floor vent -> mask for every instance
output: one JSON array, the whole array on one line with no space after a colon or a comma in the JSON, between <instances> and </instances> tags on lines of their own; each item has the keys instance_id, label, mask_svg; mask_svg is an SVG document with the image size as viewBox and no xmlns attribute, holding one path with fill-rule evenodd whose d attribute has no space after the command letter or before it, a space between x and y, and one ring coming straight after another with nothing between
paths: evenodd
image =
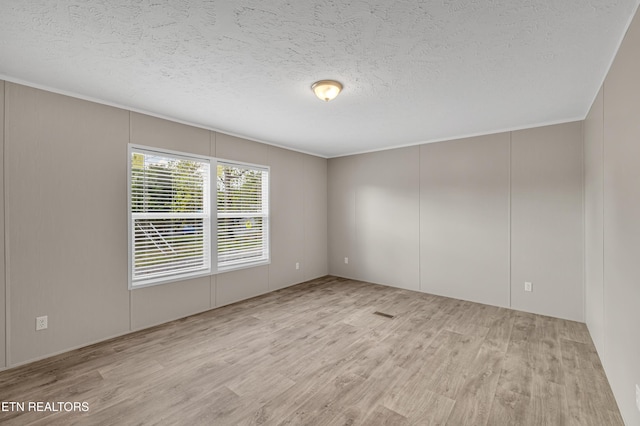
<instances>
[{"instance_id":1,"label":"floor vent","mask_svg":"<svg viewBox=\"0 0 640 426\"><path fill-rule=\"evenodd\" d=\"M377 311L373 314L376 315L392 319L393 317L394 319L394 315L388 314Z\"/></svg>"}]
</instances>

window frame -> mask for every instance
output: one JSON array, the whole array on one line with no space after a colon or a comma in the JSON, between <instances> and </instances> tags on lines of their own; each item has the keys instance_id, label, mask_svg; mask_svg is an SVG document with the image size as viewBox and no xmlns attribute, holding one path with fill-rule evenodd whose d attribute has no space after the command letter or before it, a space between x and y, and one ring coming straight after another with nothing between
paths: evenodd
<instances>
[{"instance_id":1,"label":"window frame","mask_svg":"<svg viewBox=\"0 0 640 426\"><path fill-rule=\"evenodd\" d=\"M180 281L266 265L271 264L271 234L270 225L271 171L269 166L233 160L223 159L215 157L137 144L129 143L127 151L127 204L128 238L127 248L128 258L128 289L131 290ZM208 198L209 204L208 214L209 268L204 271L198 271L153 278L146 280L140 280L137 284L133 279L134 245L134 223L132 207L132 154L137 151L173 158L209 162ZM263 232L266 236L266 258L251 262L247 262L220 267L218 257L218 243L217 226L218 220L217 197L217 169L218 165L243 167L266 172L267 176L266 192L266 200L267 206L263 217L267 220Z\"/></svg>"}]
</instances>

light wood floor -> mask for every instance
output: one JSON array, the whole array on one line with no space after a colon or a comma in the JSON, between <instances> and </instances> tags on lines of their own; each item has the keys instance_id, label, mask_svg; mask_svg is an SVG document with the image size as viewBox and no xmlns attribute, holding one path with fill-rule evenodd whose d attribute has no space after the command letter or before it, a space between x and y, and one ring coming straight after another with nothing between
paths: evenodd
<instances>
[{"instance_id":1,"label":"light wood floor","mask_svg":"<svg viewBox=\"0 0 640 426\"><path fill-rule=\"evenodd\" d=\"M344 279L326 277L303 284L0 373L0 401L85 401L90 404L88 413L0 412L2 425L136 424L191 425L477 425L623 425L622 421L599 360L584 324ZM377 311L394 315L392 319L373 314Z\"/></svg>"}]
</instances>

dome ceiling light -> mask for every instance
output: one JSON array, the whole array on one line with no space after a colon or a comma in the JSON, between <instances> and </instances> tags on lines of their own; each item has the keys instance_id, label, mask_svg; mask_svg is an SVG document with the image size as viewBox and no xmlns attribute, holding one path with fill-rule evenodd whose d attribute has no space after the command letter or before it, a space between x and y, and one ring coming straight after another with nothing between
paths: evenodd
<instances>
[{"instance_id":1,"label":"dome ceiling light","mask_svg":"<svg viewBox=\"0 0 640 426\"><path fill-rule=\"evenodd\" d=\"M322 100L326 102L330 101L337 97L343 88L342 84L336 81L332 80L321 80L314 83L311 87L317 97Z\"/></svg>"}]
</instances>

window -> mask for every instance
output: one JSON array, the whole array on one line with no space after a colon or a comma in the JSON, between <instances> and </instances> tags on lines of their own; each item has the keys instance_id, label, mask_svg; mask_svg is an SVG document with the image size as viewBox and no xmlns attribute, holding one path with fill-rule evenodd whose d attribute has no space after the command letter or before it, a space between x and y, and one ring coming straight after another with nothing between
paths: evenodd
<instances>
[{"instance_id":1,"label":"window","mask_svg":"<svg viewBox=\"0 0 640 426\"><path fill-rule=\"evenodd\" d=\"M217 167L217 241L218 271L266 262L269 258L268 221L268 171L262 168L219 161Z\"/></svg>"},{"instance_id":2,"label":"window","mask_svg":"<svg viewBox=\"0 0 640 426\"><path fill-rule=\"evenodd\" d=\"M129 145L129 289L269 263L269 212L268 208L269 170L264 167L145 147ZM216 193L212 189L212 168L217 171Z\"/></svg>"},{"instance_id":3,"label":"window","mask_svg":"<svg viewBox=\"0 0 640 426\"><path fill-rule=\"evenodd\" d=\"M210 161L205 159L140 149L130 149L130 252L130 287L146 285L210 272L210 246Z\"/></svg>"}]
</instances>

